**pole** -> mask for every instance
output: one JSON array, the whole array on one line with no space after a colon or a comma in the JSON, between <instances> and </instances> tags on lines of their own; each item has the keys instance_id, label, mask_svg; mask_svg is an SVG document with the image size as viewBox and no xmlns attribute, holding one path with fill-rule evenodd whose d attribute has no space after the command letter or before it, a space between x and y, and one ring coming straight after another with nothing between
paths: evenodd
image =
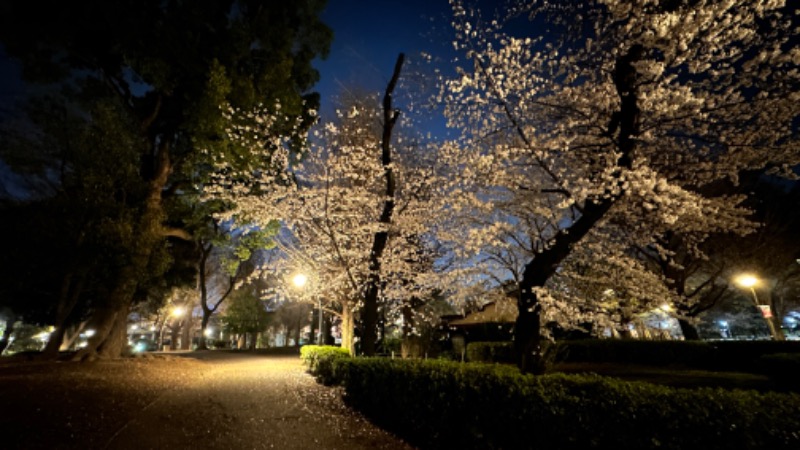
<instances>
[{"instance_id":1,"label":"pole","mask_svg":"<svg viewBox=\"0 0 800 450\"><path fill-rule=\"evenodd\" d=\"M759 309L767 324L771 334L772 340L778 340L777 332L773 323L771 319L765 316L763 311ZM754 287L751 286L750 288L754 298L755 304L759 308L759 303Z\"/></svg>"}]
</instances>

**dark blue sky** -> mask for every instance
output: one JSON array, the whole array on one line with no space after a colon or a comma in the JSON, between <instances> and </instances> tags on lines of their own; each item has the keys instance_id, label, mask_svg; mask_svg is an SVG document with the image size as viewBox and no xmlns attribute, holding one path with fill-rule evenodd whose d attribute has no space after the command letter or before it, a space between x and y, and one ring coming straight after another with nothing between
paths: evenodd
<instances>
[{"instance_id":1,"label":"dark blue sky","mask_svg":"<svg viewBox=\"0 0 800 450\"><path fill-rule=\"evenodd\" d=\"M382 92L389 80L398 54L403 52L410 58L415 58L423 51L449 60L452 56L452 32L449 28L450 8L447 0L328 0L328 6L322 17L323 21L334 30L334 38L329 56L326 61L317 61L314 66L320 71L321 77L316 89L322 96L322 116L332 111L333 99L344 87L359 87L372 92Z\"/></svg>"},{"instance_id":2,"label":"dark blue sky","mask_svg":"<svg viewBox=\"0 0 800 450\"><path fill-rule=\"evenodd\" d=\"M398 54L403 52L413 59L422 51L448 59L452 57L452 32L449 27L450 7L447 0L330 0L322 18L334 31L334 38L328 59L314 63L322 77L315 88L322 96L322 114L332 111L332 98L340 92L343 86L350 87L357 86L370 91L381 92L386 86ZM17 64L10 61L0 46L0 109L8 107L23 89Z\"/></svg>"}]
</instances>

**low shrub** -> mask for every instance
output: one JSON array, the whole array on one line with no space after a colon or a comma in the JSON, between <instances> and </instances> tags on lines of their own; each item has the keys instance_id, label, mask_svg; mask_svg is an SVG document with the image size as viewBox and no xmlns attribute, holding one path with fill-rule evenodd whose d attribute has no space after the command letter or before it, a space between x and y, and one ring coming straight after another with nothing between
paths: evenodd
<instances>
[{"instance_id":1,"label":"low shrub","mask_svg":"<svg viewBox=\"0 0 800 450\"><path fill-rule=\"evenodd\" d=\"M677 389L643 383L625 382L593 375L522 375L514 367L501 365L463 364L446 361L395 360L368 358L335 358L331 363L332 380L344 386L347 401L374 421L404 437L421 448L510 449L554 448L677 449L693 448L716 449L800 448L800 398L797 394L761 393L747 391L726 391L719 389Z\"/></svg>"},{"instance_id":2,"label":"low shrub","mask_svg":"<svg viewBox=\"0 0 800 450\"><path fill-rule=\"evenodd\" d=\"M342 347L330 346L307 345L300 348L300 356L307 368L309 373L315 376L318 382L329 385L339 382L338 376L335 370L335 361L341 359L350 359L350 354L348 350Z\"/></svg>"}]
</instances>

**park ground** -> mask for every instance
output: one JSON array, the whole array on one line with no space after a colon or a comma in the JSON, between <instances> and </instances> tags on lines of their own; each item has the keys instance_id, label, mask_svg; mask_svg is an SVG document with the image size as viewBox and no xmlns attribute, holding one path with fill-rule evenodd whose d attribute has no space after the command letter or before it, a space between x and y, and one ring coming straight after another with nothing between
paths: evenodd
<instances>
[{"instance_id":1,"label":"park ground","mask_svg":"<svg viewBox=\"0 0 800 450\"><path fill-rule=\"evenodd\" d=\"M0 366L0 448L7 449L129 449L412 449L406 443L375 426L343 404L339 389L319 385L306 373L297 355L272 355L226 352L194 352L181 355L162 355L89 363L4 361Z\"/></svg>"}]
</instances>

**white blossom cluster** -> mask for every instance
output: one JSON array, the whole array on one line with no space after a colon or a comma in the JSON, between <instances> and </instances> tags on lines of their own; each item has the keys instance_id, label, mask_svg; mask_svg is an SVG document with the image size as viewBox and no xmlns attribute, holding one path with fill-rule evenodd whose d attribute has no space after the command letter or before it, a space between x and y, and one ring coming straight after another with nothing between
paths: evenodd
<instances>
[{"instance_id":1,"label":"white blossom cluster","mask_svg":"<svg viewBox=\"0 0 800 450\"><path fill-rule=\"evenodd\" d=\"M513 2L505 17L484 18L480 10L462 0L452 0L457 38L454 48L466 52L470 65L459 67L457 76L445 82L437 99L445 104L449 125L462 132L461 139L443 147L442 156L453 170L444 191L451 197L447 209L451 227L440 232L439 237L454 246L459 256L470 263L481 254L489 272L505 271L517 281L527 264L553 245L555 237L569 232L588 204L611 200L614 205L570 254L540 295L546 319L578 323L586 318L571 308L619 320L615 307L586 291L590 284L600 293L609 288L647 309L660 302L680 301L666 289L663 276L649 272L635 257L631 247L645 247L664 253L656 238L667 231L683 235L694 253L711 233L747 234L757 226L748 220L749 211L741 206L744 196L717 194L712 187L715 183L736 184L742 171L768 170L788 177L800 160L796 120L800 111L800 59L790 37L797 38L796 19L784 13L783 0L668 2L653 0L609 0L555 3L537 0ZM629 165L621 165L619 114L622 94L614 77L622 59L639 45L642 55L630 63L638 114Z\"/></svg>"}]
</instances>

